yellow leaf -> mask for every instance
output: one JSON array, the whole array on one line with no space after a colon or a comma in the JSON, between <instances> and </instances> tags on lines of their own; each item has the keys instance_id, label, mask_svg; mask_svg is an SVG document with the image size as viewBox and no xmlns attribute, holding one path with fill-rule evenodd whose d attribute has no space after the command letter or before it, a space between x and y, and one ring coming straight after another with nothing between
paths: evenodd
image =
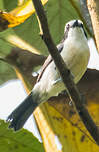
<instances>
[{"instance_id":1,"label":"yellow leaf","mask_svg":"<svg viewBox=\"0 0 99 152\"><path fill-rule=\"evenodd\" d=\"M30 0L26 1L22 6L19 6L10 12L8 12L0 11L0 20L1 20L0 22L2 22L2 26L4 26L3 28L4 30L7 26L10 27L14 27L22 23L29 17L34 13L35 13L35 10L33 5L32 0ZM42 0L42 3L43 5L47 3L48 0Z\"/></svg>"},{"instance_id":2,"label":"yellow leaf","mask_svg":"<svg viewBox=\"0 0 99 152\"><path fill-rule=\"evenodd\" d=\"M20 6L24 4L24 0L18 0L18 6Z\"/></svg>"},{"instance_id":3,"label":"yellow leaf","mask_svg":"<svg viewBox=\"0 0 99 152\"><path fill-rule=\"evenodd\" d=\"M44 103L44 104L37 108L34 113L35 115L36 120L42 137L44 146L46 150L46 152L52 152L50 151L59 152L99 152L99 148L90 136L89 136L78 127L74 125L73 125L72 121L66 119L57 111L51 106L47 103ZM96 107L94 107L94 110L96 110ZM58 143L57 141L56 139L58 139ZM60 147L59 145L60 143ZM83 127L83 124L82 125Z\"/></svg>"}]
</instances>

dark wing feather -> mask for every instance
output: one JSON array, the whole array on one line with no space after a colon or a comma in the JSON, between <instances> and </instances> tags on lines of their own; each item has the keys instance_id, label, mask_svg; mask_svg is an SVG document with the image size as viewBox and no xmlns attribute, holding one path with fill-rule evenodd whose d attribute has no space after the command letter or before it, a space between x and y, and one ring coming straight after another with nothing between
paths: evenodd
<instances>
[{"instance_id":1,"label":"dark wing feather","mask_svg":"<svg viewBox=\"0 0 99 152\"><path fill-rule=\"evenodd\" d=\"M42 67L40 74L38 75L37 82L39 82L44 72L47 67L53 60L50 54L45 61ZM63 43L59 43L61 44L57 45L57 48L58 50L60 54L63 48Z\"/></svg>"}]
</instances>

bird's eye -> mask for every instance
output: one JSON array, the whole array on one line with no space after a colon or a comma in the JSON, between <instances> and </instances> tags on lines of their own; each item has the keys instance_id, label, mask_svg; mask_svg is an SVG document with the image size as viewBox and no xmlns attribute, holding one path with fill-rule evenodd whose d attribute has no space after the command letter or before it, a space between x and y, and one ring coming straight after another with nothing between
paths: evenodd
<instances>
[{"instance_id":1,"label":"bird's eye","mask_svg":"<svg viewBox=\"0 0 99 152\"><path fill-rule=\"evenodd\" d=\"M70 26L68 23L66 27L67 29L68 31L70 27Z\"/></svg>"}]
</instances>

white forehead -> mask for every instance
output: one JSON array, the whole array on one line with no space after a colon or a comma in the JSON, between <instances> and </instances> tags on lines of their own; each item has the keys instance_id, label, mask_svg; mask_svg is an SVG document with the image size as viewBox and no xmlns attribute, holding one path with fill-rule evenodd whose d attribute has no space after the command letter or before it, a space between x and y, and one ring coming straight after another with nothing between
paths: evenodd
<instances>
[{"instance_id":1,"label":"white forehead","mask_svg":"<svg viewBox=\"0 0 99 152\"><path fill-rule=\"evenodd\" d=\"M64 31L66 31L67 26L70 25L71 28L73 24L77 21L78 21L78 23L82 24L84 23L80 20L72 20L66 23Z\"/></svg>"},{"instance_id":2,"label":"white forehead","mask_svg":"<svg viewBox=\"0 0 99 152\"><path fill-rule=\"evenodd\" d=\"M71 27L74 23L74 22L78 21L78 23L82 23L82 24L84 23L80 20L72 20L68 22L67 21L66 26L68 23Z\"/></svg>"}]
</instances>

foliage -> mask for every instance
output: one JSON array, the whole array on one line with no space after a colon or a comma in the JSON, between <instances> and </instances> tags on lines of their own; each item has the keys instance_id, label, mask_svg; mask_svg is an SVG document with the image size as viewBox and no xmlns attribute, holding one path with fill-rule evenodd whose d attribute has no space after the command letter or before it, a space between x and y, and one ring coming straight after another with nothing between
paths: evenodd
<instances>
[{"instance_id":1,"label":"foliage","mask_svg":"<svg viewBox=\"0 0 99 152\"><path fill-rule=\"evenodd\" d=\"M39 148L41 152L45 152L44 151L42 144L38 142L38 140L32 135L33 134L27 131L28 130L23 129L20 131L14 134L13 131L13 130L8 129L8 124L6 123L2 120L0 120L0 151L10 152L11 151L18 152L20 151L29 152L27 151L32 152L39 152Z\"/></svg>"},{"instance_id":2,"label":"foliage","mask_svg":"<svg viewBox=\"0 0 99 152\"><path fill-rule=\"evenodd\" d=\"M0 9L2 10L0 13L0 74L0 85L4 83L9 80L18 78L22 80L23 83L26 87L29 92L33 86L36 80L32 75L33 70L42 64L48 54L47 49L39 34L39 27L37 19L35 14L32 13L36 12L31 4L32 0L22 0L22 4L20 0L13 0L9 2L9 0L0 0ZM76 114L75 116L75 111L71 110L71 107L67 106L69 105L66 99L58 97L59 98L54 98L54 102L45 103L38 108L37 109L34 114L43 139L44 145L47 152L53 151L58 152L80 152L85 151L90 152L90 151L94 152L98 152L99 148L93 141L86 130ZM48 19L49 27L50 31L55 43L58 44L62 38L64 29L64 26L66 22L72 19L81 19L84 23L87 31L89 35L91 35L87 27L80 11L80 6L78 0L48 0L47 4L44 6L46 14ZM0 124L0 150L5 151L31 151L40 152L44 151L42 146L33 136L33 135L25 130L21 130L21 131L15 134L12 130L6 129L9 127L1 119ZM88 100L88 108L92 114L95 119L96 123L98 123L97 119L98 111L98 104L91 104L96 100L98 101L99 97L97 92L99 91L97 87L98 82L97 78L99 77L99 72L96 76L94 71L94 76L92 81L91 76L91 72L89 75L85 75L85 83L81 84L84 93L86 92ZM55 141L55 136L59 136L58 137L62 145L62 149L59 150ZM93 83L95 89L90 93L88 89L89 83ZM95 107L96 113L93 113ZM64 105L65 102L67 105Z\"/></svg>"},{"instance_id":3,"label":"foliage","mask_svg":"<svg viewBox=\"0 0 99 152\"><path fill-rule=\"evenodd\" d=\"M31 15L26 21L18 26L16 26L12 28L6 29L1 32L0 33L0 57L3 58L4 58L11 53L12 47L19 47L35 53L39 53L44 55L48 55L47 49L45 45L41 39L39 35L39 29L36 17L35 15ZM81 17L77 14L77 11L75 7L73 7L71 1L67 0L67 1L64 0L56 2L58 1L56 0L49 0L49 1L45 6L46 14L48 18L49 25L51 33L56 44L61 40L63 34L64 28L65 23L69 20ZM9 2L8 0L1 0L0 3L1 3L0 8L2 10L6 10L6 12L9 12L12 14L14 14L10 12L13 12L12 10L14 9L15 11L17 8L17 0ZM27 0L26 2L23 3L20 10L25 10L24 9L23 4L24 6L27 1L29 1L31 0ZM15 77L14 70L11 74L14 79ZM17 13L16 15L21 15L19 10L19 14ZM75 2L76 1L73 1L73 5ZM0 66L2 66L1 63ZM77 5L77 0L76 3ZM8 80L10 79L5 79Z\"/></svg>"}]
</instances>

